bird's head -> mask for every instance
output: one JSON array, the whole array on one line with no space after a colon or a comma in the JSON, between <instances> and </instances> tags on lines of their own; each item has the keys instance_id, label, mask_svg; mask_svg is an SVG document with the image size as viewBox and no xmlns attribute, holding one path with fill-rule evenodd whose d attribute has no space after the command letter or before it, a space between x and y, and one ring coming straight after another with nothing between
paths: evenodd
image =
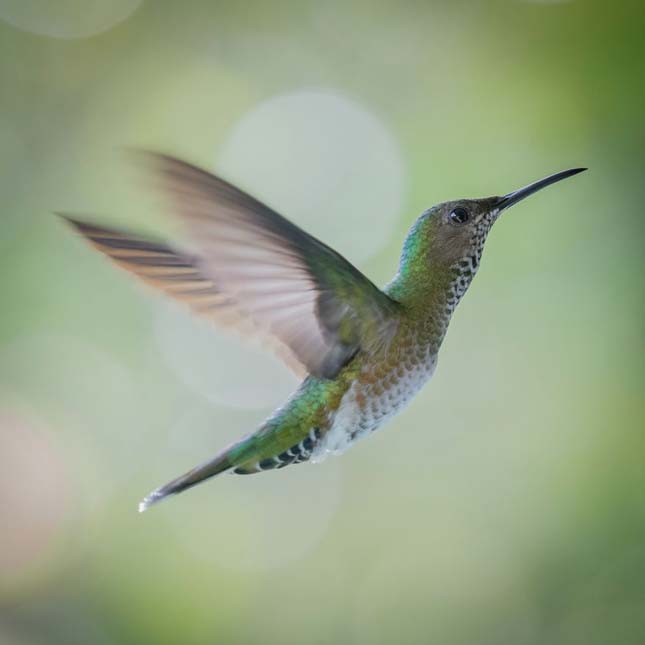
<instances>
[{"instance_id":1,"label":"bird's head","mask_svg":"<svg viewBox=\"0 0 645 645\"><path fill-rule=\"evenodd\" d=\"M411 230L405 243L401 266L401 271L422 271L427 275L447 275L459 281L459 297L464 292L478 268L484 244L490 229L502 212L538 191L561 180L582 172L585 168L575 168L556 173L506 195L477 199L464 199L441 203L425 211L419 218Z\"/></svg>"}]
</instances>

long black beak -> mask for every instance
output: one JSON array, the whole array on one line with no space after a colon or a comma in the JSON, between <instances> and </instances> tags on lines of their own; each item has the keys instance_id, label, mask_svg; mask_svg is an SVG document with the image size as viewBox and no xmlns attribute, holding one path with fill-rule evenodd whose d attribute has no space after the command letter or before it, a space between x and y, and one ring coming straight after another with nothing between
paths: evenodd
<instances>
[{"instance_id":1,"label":"long black beak","mask_svg":"<svg viewBox=\"0 0 645 645\"><path fill-rule=\"evenodd\" d=\"M544 188L555 183L587 170L587 168L575 168L556 173L526 186L499 198L497 206L500 211L508 208L518 203L527 197Z\"/></svg>"}]
</instances>

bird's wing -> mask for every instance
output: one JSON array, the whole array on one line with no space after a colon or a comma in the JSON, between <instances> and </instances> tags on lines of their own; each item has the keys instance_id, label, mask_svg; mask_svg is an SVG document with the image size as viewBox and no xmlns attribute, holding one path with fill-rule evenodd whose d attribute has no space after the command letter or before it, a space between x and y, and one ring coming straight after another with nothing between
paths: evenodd
<instances>
[{"instance_id":1,"label":"bird's wing","mask_svg":"<svg viewBox=\"0 0 645 645\"><path fill-rule=\"evenodd\" d=\"M302 364L296 360L290 350L276 339L267 334L242 313L231 298L218 290L213 282L199 267L199 258L192 254L174 249L164 243L124 231L91 224L68 214L58 213L95 248L107 256L119 266L135 276L151 287L188 306L193 312L214 322L218 327L231 328L239 333L257 337L272 350L299 376L307 374Z\"/></svg>"},{"instance_id":2,"label":"bird's wing","mask_svg":"<svg viewBox=\"0 0 645 645\"><path fill-rule=\"evenodd\" d=\"M171 195L175 212L186 226L192 246L190 255L178 253L165 246L111 231L77 224L77 228L101 250L122 266L173 296L186 300L195 309L206 307L213 320L246 318L251 321L254 332L274 340L274 348L288 364L298 363L312 375L333 378L360 348L369 352L387 342L397 327L399 306L339 254L257 200L214 175L174 158L160 155L149 155L163 188Z\"/></svg>"}]
</instances>

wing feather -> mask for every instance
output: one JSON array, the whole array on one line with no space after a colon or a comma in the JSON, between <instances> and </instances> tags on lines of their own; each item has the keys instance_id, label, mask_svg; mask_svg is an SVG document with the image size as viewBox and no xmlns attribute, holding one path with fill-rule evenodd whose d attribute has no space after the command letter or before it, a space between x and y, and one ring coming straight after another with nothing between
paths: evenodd
<instances>
[{"instance_id":1,"label":"wing feather","mask_svg":"<svg viewBox=\"0 0 645 645\"><path fill-rule=\"evenodd\" d=\"M400 305L392 300L338 253L251 196L212 174L172 157L150 154L149 159L165 192L170 195L174 211L186 227L191 244L191 253L183 252L136 235L88 224L73 218L67 218L96 248L145 282L188 304L200 314L210 316L216 324L241 324L245 319L250 332L269 339L276 352L291 366L300 366L315 376L331 378L360 350L373 351L391 337L398 323Z\"/></svg>"}]
</instances>

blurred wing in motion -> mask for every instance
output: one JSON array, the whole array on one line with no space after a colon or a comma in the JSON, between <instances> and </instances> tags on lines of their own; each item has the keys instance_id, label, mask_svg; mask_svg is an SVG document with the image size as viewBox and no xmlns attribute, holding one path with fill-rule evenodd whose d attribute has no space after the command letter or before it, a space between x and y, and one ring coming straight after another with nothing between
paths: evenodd
<instances>
[{"instance_id":1,"label":"blurred wing in motion","mask_svg":"<svg viewBox=\"0 0 645 645\"><path fill-rule=\"evenodd\" d=\"M218 324L239 326L246 321L248 332L258 334L272 342L274 350L292 367L301 365L307 373L332 379L359 349L369 352L387 342L396 328L399 306L339 254L249 195L207 172L172 157L151 154L146 155L151 161L163 188L172 198L175 212L187 228L194 251L188 255L142 238L68 219L98 249L149 284L188 304L198 313L209 316Z\"/></svg>"},{"instance_id":2,"label":"blurred wing in motion","mask_svg":"<svg viewBox=\"0 0 645 645\"><path fill-rule=\"evenodd\" d=\"M295 360L291 352L274 338L267 335L248 318L239 312L231 298L218 291L211 279L204 275L198 265L198 259L193 255L175 250L163 243L119 230L95 225L65 214L58 213L98 250L112 259L116 264L155 289L188 306L193 312L214 322L218 327L233 328L240 333L257 337L272 350L300 377L307 373L301 363Z\"/></svg>"}]
</instances>

